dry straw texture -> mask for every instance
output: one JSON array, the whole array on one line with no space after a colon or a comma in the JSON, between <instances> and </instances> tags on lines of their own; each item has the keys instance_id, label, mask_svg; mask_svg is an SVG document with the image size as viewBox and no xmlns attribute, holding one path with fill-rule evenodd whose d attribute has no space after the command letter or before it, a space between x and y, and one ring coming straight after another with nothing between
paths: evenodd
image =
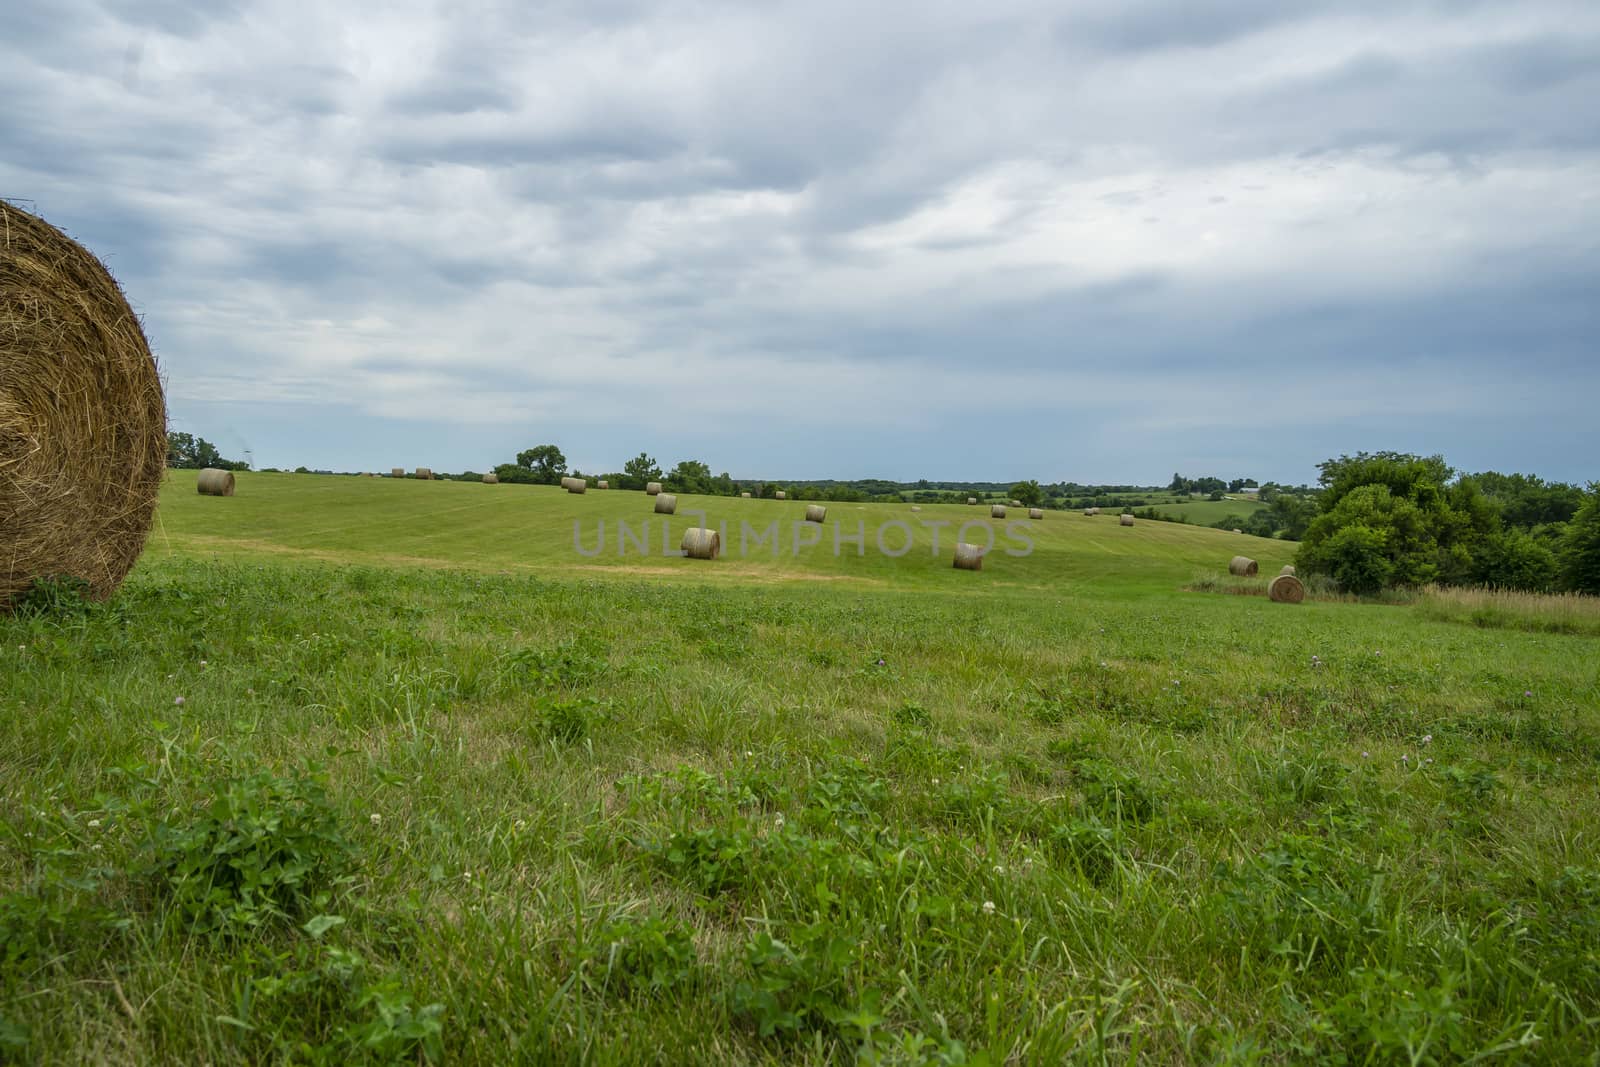
<instances>
[{"instance_id":1,"label":"dry straw texture","mask_svg":"<svg viewBox=\"0 0 1600 1067\"><path fill-rule=\"evenodd\" d=\"M84 581L91 597L109 597L139 557L149 531L166 462L166 416L159 372L137 319L112 276L92 254L43 220L0 200L0 610L44 576Z\"/></svg>"},{"instance_id":2,"label":"dry straw texture","mask_svg":"<svg viewBox=\"0 0 1600 1067\"><path fill-rule=\"evenodd\" d=\"M492 473L483 475L482 480L483 484L499 484L499 479L497 475Z\"/></svg>"},{"instance_id":3,"label":"dry straw texture","mask_svg":"<svg viewBox=\"0 0 1600 1067\"><path fill-rule=\"evenodd\" d=\"M1120 525L1130 527L1135 524L1134 516L1130 514L1123 514L1119 516Z\"/></svg>"},{"instance_id":4,"label":"dry straw texture","mask_svg":"<svg viewBox=\"0 0 1600 1067\"><path fill-rule=\"evenodd\" d=\"M826 507L819 505L807 505L805 512L805 521L808 522L821 524L825 521L826 513Z\"/></svg>"},{"instance_id":5,"label":"dry straw texture","mask_svg":"<svg viewBox=\"0 0 1600 1067\"><path fill-rule=\"evenodd\" d=\"M686 530L680 545L680 549L684 555L692 559L713 560L720 554L720 533L716 530L696 527Z\"/></svg>"},{"instance_id":6,"label":"dry straw texture","mask_svg":"<svg viewBox=\"0 0 1600 1067\"><path fill-rule=\"evenodd\" d=\"M1006 505L995 504L991 506L991 517L997 519L1006 517Z\"/></svg>"},{"instance_id":7,"label":"dry straw texture","mask_svg":"<svg viewBox=\"0 0 1600 1067\"><path fill-rule=\"evenodd\" d=\"M1044 516L1043 510L1039 508L1031 508L1029 511L1029 518L1035 520L1042 520Z\"/></svg>"},{"instance_id":8,"label":"dry straw texture","mask_svg":"<svg viewBox=\"0 0 1600 1067\"><path fill-rule=\"evenodd\" d=\"M976 571L982 569L983 555L983 550L978 546L963 542L958 542L956 546L953 567L957 569L971 570Z\"/></svg>"},{"instance_id":9,"label":"dry straw texture","mask_svg":"<svg viewBox=\"0 0 1600 1067\"><path fill-rule=\"evenodd\" d=\"M405 468L393 467L391 470L391 478L405 478Z\"/></svg>"},{"instance_id":10,"label":"dry straw texture","mask_svg":"<svg viewBox=\"0 0 1600 1067\"><path fill-rule=\"evenodd\" d=\"M676 495L661 493L656 496L654 510L655 514L674 514L677 502Z\"/></svg>"},{"instance_id":11,"label":"dry straw texture","mask_svg":"<svg viewBox=\"0 0 1600 1067\"><path fill-rule=\"evenodd\" d=\"M1236 576L1252 577L1258 574L1258 565L1255 560L1242 556L1234 556L1229 564L1229 573Z\"/></svg>"},{"instance_id":12,"label":"dry straw texture","mask_svg":"<svg viewBox=\"0 0 1600 1067\"><path fill-rule=\"evenodd\" d=\"M567 489L569 493L580 494L584 494L587 489L587 480L583 479L571 479Z\"/></svg>"},{"instance_id":13,"label":"dry straw texture","mask_svg":"<svg viewBox=\"0 0 1600 1067\"><path fill-rule=\"evenodd\" d=\"M234 496L235 486L235 475L230 471L206 467L199 472L197 483L198 493L202 495L229 497Z\"/></svg>"},{"instance_id":14,"label":"dry straw texture","mask_svg":"<svg viewBox=\"0 0 1600 1067\"><path fill-rule=\"evenodd\" d=\"M434 476L430 468L422 467L417 467L415 473L416 480L433 480Z\"/></svg>"},{"instance_id":15,"label":"dry straw texture","mask_svg":"<svg viewBox=\"0 0 1600 1067\"><path fill-rule=\"evenodd\" d=\"M1270 599L1275 602L1297 604L1302 602L1305 597L1305 591L1303 583L1294 575L1283 574L1274 578L1270 584L1268 591Z\"/></svg>"},{"instance_id":16,"label":"dry straw texture","mask_svg":"<svg viewBox=\"0 0 1600 1067\"><path fill-rule=\"evenodd\" d=\"M647 494L654 496L662 493L662 486L660 482L648 482L646 488Z\"/></svg>"}]
</instances>

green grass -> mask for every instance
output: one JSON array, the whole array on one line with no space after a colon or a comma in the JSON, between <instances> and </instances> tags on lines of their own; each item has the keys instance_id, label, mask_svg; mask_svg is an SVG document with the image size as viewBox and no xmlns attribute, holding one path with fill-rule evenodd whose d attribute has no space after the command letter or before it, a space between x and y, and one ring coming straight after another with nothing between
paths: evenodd
<instances>
[{"instance_id":1,"label":"green grass","mask_svg":"<svg viewBox=\"0 0 1600 1067\"><path fill-rule=\"evenodd\" d=\"M1220 501L1212 501L1201 498L1173 503L1152 505L1158 513L1175 517L1182 517L1184 521L1198 525L1207 525L1221 520L1230 515L1238 516L1241 520L1269 506L1257 500L1227 499ZM1251 539L1260 542L1260 537Z\"/></svg>"},{"instance_id":2,"label":"green grass","mask_svg":"<svg viewBox=\"0 0 1600 1067\"><path fill-rule=\"evenodd\" d=\"M1590 1062L1600 1001L1600 797L1600 638L1470 626L1397 607L1199 595L1178 589L1240 540L1215 531L1050 515L1034 555L959 574L929 558L606 562L576 571L569 548L572 514L639 511L642 495L251 475L233 500L200 499L175 480L147 558L108 604L38 597L0 626L0 1055L26 1062L986 1062Z\"/></svg>"}]
</instances>

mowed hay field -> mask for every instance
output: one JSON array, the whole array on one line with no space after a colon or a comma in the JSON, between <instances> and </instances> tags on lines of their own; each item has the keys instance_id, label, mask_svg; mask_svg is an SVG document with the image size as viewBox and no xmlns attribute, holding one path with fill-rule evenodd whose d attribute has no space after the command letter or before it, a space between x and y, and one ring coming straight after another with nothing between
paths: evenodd
<instances>
[{"instance_id":1,"label":"mowed hay field","mask_svg":"<svg viewBox=\"0 0 1600 1067\"><path fill-rule=\"evenodd\" d=\"M1182 593L1181 587L1242 551L1274 575L1293 547L1201 529L1049 513L1029 558L992 557L980 573L954 572L948 558L807 555L702 561L576 556L571 519L649 515L643 493L244 474L234 499L203 498L174 474L145 558L113 601L93 606L40 593L0 627L0 1056L26 1062L881 1063L1591 1061L1600 1011L1600 800L1600 638L1465 625L1397 607ZM833 518L967 518L978 509L828 506ZM716 500L710 517L801 514L803 504Z\"/></svg>"}]
</instances>

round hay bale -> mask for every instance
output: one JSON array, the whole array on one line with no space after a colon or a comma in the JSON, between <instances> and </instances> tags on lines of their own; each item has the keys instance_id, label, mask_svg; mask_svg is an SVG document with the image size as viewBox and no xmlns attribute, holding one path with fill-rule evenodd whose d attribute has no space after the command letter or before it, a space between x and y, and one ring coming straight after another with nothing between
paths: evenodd
<instances>
[{"instance_id":1,"label":"round hay bale","mask_svg":"<svg viewBox=\"0 0 1600 1067\"><path fill-rule=\"evenodd\" d=\"M499 484L499 479L497 474L491 473L483 474L482 481L483 484Z\"/></svg>"},{"instance_id":2,"label":"round hay bale","mask_svg":"<svg viewBox=\"0 0 1600 1067\"><path fill-rule=\"evenodd\" d=\"M914 505L909 509L913 512L919 512L923 509L920 506Z\"/></svg>"},{"instance_id":3,"label":"round hay bale","mask_svg":"<svg viewBox=\"0 0 1600 1067\"><path fill-rule=\"evenodd\" d=\"M670 515L675 513L677 500L676 495L661 493L656 495L654 513Z\"/></svg>"},{"instance_id":4,"label":"round hay bale","mask_svg":"<svg viewBox=\"0 0 1600 1067\"><path fill-rule=\"evenodd\" d=\"M1234 528L1230 531L1235 534L1242 534L1243 530L1239 528Z\"/></svg>"},{"instance_id":5,"label":"round hay bale","mask_svg":"<svg viewBox=\"0 0 1600 1067\"><path fill-rule=\"evenodd\" d=\"M1040 508L1029 508L1029 518L1033 520L1042 520L1044 516L1044 511Z\"/></svg>"},{"instance_id":6,"label":"round hay bale","mask_svg":"<svg viewBox=\"0 0 1600 1067\"><path fill-rule=\"evenodd\" d=\"M969 506L975 505L979 502L976 497L969 497L966 502Z\"/></svg>"},{"instance_id":7,"label":"round hay bale","mask_svg":"<svg viewBox=\"0 0 1600 1067\"><path fill-rule=\"evenodd\" d=\"M417 467L415 473L415 477L420 480L434 480L434 475L430 468L422 467Z\"/></svg>"},{"instance_id":8,"label":"round hay bale","mask_svg":"<svg viewBox=\"0 0 1600 1067\"><path fill-rule=\"evenodd\" d=\"M786 492L780 490L775 492L775 499L780 500L786 500Z\"/></svg>"},{"instance_id":9,"label":"round hay bale","mask_svg":"<svg viewBox=\"0 0 1600 1067\"><path fill-rule=\"evenodd\" d=\"M1006 517L1006 506L1001 504L996 504L991 506L991 518L1000 519Z\"/></svg>"},{"instance_id":10,"label":"round hay bale","mask_svg":"<svg viewBox=\"0 0 1600 1067\"><path fill-rule=\"evenodd\" d=\"M1016 507L1021 507L1022 505L1020 500L1013 499L1009 501L1009 506Z\"/></svg>"},{"instance_id":11,"label":"round hay bale","mask_svg":"<svg viewBox=\"0 0 1600 1067\"><path fill-rule=\"evenodd\" d=\"M197 490L200 495L230 497L234 495L235 487L235 478L232 471L210 468L200 470L197 480Z\"/></svg>"},{"instance_id":12,"label":"round hay bale","mask_svg":"<svg viewBox=\"0 0 1600 1067\"><path fill-rule=\"evenodd\" d=\"M93 254L45 221L0 199L0 611L42 578L77 579L91 598L102 599L114 592L140 555L148 535L167 458L166 414L159 372L138 320L113 277Z\"/></svg>"},{"instance_id":13,"label":"round hay bale","mask_svg":"<svg viewBox=\"0 0 1600 1067\"><path fill-rule=\"evenodd\" d=\"M1299 604L1304 600L1305 594L1304 585L1295 575L1281 574L1272 580L1268 590L1270 599L1274 602Z\"/></svg>"},{"instance_id":14,"label":"round hay bale","mask_svg":"<svg viewBox=\"0 0 1600 1067\"><path fill-rule=\"evenodd\" d=\"M686 530L680 544L683 555L693 559L710 560L716 559L720 552L720 535L718 530L695 527Z\"/></svg>"},{"instance_id":15,"label":"round hay bale","mask_svg":"<svg viewBox=\"0 0 1600 1067\"><path fill-rule=\"evenodd\" d=\"M609 484L608 480L598 480L595 487L599 490L609 490Z\"/></svg>"},{"instance_id":16,"label":"round hay bale","mask_svg":"<svg viewBox=\"0 0 1600 1067\"><path fill-rule=\"evenodd\" d=\"M805 510L805 521L820 524L825 521L826 513L826 507L821 505L809 504Z\"/></svg>"},{"instance_id":17,"label":"round hay bale","mask_svg":"<svg viewBox=\"0 0 1600 1067\"><path fill-rule=\"evenodd\" d=\"M981 547L963 542L958 542L956 546L953 567L959 569L977 571L982 569L984 551Z\"/></svg>"},{"instance_id":18,"label":"round hay bale","mask_svg":"<svg viewBox=\"0 0 1600 1067\"><path fill-rule=\"evenodd\" d=\"M405 468L395 467L391 469L390 474L391 478L405 478Z\"/></svg>"},{"instance_id":19,"label":"round hay bale","mask_svg":"<svg viewBox=\"0 0 1600 1067\"><path fill-rule=\"evenodd\" d=\"M1258 572L1258 562L1245 556L1234 556L1229 564L1229 573L1234 576L1251 577L1256 576Z\"/></svg>"},{"instance_id":20,"label":"round hay bale","mask_svg":"<svg viewBox=\"0 0 1600 1067\"><path fill-rule=\"evenodd\" d=\"M1280 572L1280 575L1285 575L1292 576L1296 575L1296 568L1292 565L1284 565Z\"/></svg>"},{"instance_id":21,"label":"round hay bale","mask_svg":"<svg viewBox=\"0 0 1600 1067\"><path fill-rule=\"evenodd\" d=\"M1121 526L1130 527L1136 523L1133 515L1124 513L1119 516L1119 522Z\"/></svg>"},{"instance_id":22,"label":"round hay bale","mask_svg":"<svg viewBox=\"0 0 1600 1067\"><path fill-rule=\"evenodd\" d=\"M750 492L746 491L740 493L740 499L750 499L752 495Z\"/></svg>"},{"instance_id":23,"label":"round hay bale","mask_svg":"<svg viewBox=\"0 0 1600 1067\"><path fill-rule=\"evenodd\" d=\"M645 490L648 495L654 496L659 495L662 491L662 484L659 482L648 482Z\"/></svg>"},{"instance_id":24,"label":"round hay bale","mask_svg":"<svg viewBox=\"0 0 1600 1067\"><path fill-rule=\"evenodd\" d=\"M567 488L569 493L582 494L586 492L587 488L587 480L579 478L570 479L571 484Z\"/></svg>"}]
</instances>

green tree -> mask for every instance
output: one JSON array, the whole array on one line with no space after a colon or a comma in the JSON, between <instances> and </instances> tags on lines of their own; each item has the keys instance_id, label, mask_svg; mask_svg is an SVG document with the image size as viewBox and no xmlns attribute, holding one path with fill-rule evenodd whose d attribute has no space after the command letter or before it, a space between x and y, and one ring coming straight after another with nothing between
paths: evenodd
<instances>
[{"instance_id":1,"label":"green tree","mask_svg":"<svg viewBox=\"0 0 1600 1067\"><path fill-rule=\"evenodd\" d=\"M538 484L559 485L560 479L567 474L567 459L555 444L543 444L518 453L515 465L532 473L532 481Z\"/></svg>"},{"instance_id":2,"label":"green tree","mask_svg":"<svg viewBox=\"0 0 1600 1067\"><path fill-rule=\"evenodd\" d=\"M1020 501L1024 506L1037 507L1042 504L1045 495L1039 483L1035 480L1025 480L1012 485L1009 492L1011 498Z\"/></svg>"},{"instance_id":3,"label":"green tree","mask_svg":"<svg viewBox=\"0 0 1600 1067\"><path fill-rule=\"evenodd\" d=\"M621 487L641 491L650 481L658 481L662 479L662 472L654 458L643 452L624 464L624 478Z\"/></svg>"},{"instance_id":4,"label":"green tree","mask_svg":"<svg viewBox=\"0 0 1600 1067\"><path fill-rule=\"evenodd\" d=\"M1354 486L1333 509L1317 517L1308 527L1295 563L1305 572L1327 574L1353 593L1373 592L1372 580L1411 586L1425 584L1439 578L1438 541L1429 521L1429 513L1407 497L1394 495L1387 484L1377 483ZM1342 537L1341 530L1360 527L1358 531ZM1374 554L1382 558L1382 566L1373 561Z\"/></svg>"},{"instance_id":5,"label":"green tree","mask_svg":"<svg viewBox=\"0 0 1600 1067\"><path fill-rule=\"evenodd\" d=\"M211 442L185 432L171 432L168 436L167 467L178 469L193 469L214 468L232 470L247 469L248 465L242 462L225 459Z\"/></svg>"},{"instance_id":6,"label":"green tree","mask_svg":"<svg viewBox=\"0 0 1600 1067\"><path fill-rule=\"evenodd\" d=\"M1517 529L1497 533L1485 539L1473 557L1470 580L1477 584L1503 588L1542 592L1552 589L1557 579L1559 567L1555 552L1528 534Z\"/></svg>"},{"instance_id":7,"label":"green tree","mask_svg":"<svg viewBox=\"0 0 1600 1067\"><path fill-rule=\"evenodd\" d=\"M666 480L676 492L700 494L709 493L712 476L708 465L703 462L695 460L684 460L679 462L673 470L666 475Z\"/></svg>"},{"instance_id":8,"label":"green tree","mask_svg":"<svg viewBox=\"0 0 1600 1067\"><path fill-rule=\"evenodd\" d=\"M1600 483L1591 483L1583 503L1568 525L1560 553L1560 579L1562 587L1568 590L1592 594L1600 594Z\"/></svg>"}]
</instances>

